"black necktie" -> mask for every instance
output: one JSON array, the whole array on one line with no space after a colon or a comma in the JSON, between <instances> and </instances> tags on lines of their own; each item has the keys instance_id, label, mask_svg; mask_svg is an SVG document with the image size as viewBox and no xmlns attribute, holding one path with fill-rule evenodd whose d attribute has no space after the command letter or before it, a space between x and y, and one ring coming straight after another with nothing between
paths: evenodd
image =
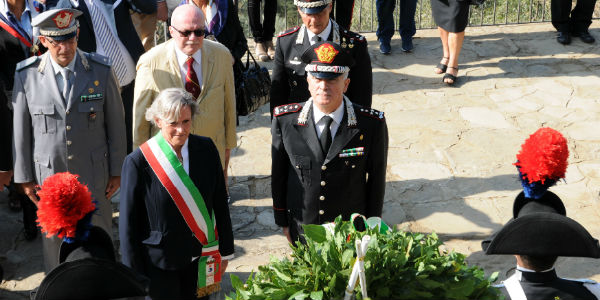
<instances>
[{"instance_id":1,"label":"black necktie","mask_svg":"<svg viewBox=\"0 0 600 300\"><path fill-rule=\"evenodd\" d=\"M327 155L327 154L332 142L330 127L331 124L333 120L330 116L325 116L321 118L323 119L325 123L325 127L319 139L320 141L321 147L324 154Z\"/></svg>"},{"instance_id":2,"label":"black necktie","mask_svg":"<svg viewBox=\"0 0 600 300\"><path fill-rule=\"evenodd\" d=\"M315 35L311 40L315 43L317 43L321 41L322 40L320 36L319 35Z\"/></svg>"}]
</instances>

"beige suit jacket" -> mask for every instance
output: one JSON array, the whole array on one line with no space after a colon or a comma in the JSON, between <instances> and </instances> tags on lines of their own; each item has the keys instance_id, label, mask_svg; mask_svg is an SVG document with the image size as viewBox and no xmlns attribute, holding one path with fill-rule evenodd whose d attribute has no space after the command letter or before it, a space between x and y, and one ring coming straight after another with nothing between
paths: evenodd
<instances>
[{"instance_id":1,"label":"beige suit jacket","mask_svg":"<svg viewBox=\"0 0 600 300\"><path fill-rule=\"evenodd\" d=\"M231 55L227 48L220 44L206 39L203 42L201 63L202 73L202 90L197 100L200 108L194 118L191 133L211 138L219 151L222 166L224 166L225 150L236 147L236 118L234 81ZM134 149L138 147L159 131L158 129L145 119L145 113L159 93L165 88L184 88L183 81L176 57L174 40L170 40L162 44L156 46L140 57L137 66L137 74L135 82L133 117L133 145Z\"/></svg>"}]
</instances>

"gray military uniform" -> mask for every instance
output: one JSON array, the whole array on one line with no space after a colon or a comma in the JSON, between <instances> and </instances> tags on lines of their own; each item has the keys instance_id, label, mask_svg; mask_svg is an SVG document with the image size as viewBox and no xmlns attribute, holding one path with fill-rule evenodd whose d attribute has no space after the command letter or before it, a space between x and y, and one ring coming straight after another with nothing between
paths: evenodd
<instances>
[{"instance_id":1,"label":"gray military uniform","mask_svg":"<svg viewBox=\"0 0 600 300\"><path fill-rule=\"evenodd\" d=\"M120 176L122 163L126 154L124 111L116 79L107 58L94 53L90 54L77 50L73 79L67 99L64 99L57 84L49 52L39 57L33 57L19 63L16 69L12 101L14 109L14 178L17 183L34 182L41 185L47 177L59 172L68 172L79 175L79 180L88 186L98 209L92 220L93 224L101 227L108 232L112 232L112 211L110 203L104 195L109 176ZM58 251L60 240L54 237L50 239L44 238L44 259L48 271L58 264Z\"/></svg>"}]
</instances>

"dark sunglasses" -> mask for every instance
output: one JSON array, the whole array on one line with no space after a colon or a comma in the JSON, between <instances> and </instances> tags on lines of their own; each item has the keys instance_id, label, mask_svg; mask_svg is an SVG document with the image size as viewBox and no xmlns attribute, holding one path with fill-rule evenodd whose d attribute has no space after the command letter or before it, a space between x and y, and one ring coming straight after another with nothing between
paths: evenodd
<instances>
[{"instance_id":1,"label":"dark sunglasses","mask_svg":"<svg viewBox=\"0 0 600 300\"><path fill-rule=\"evenodd\" d=\"M170 26L174 29L180 34L184 37L189 37L193 32L196 37L204 37L207 32L203 29L199 29L191 31L181 31L174 27L174 26Z\"/></svg>"}]
</instances>

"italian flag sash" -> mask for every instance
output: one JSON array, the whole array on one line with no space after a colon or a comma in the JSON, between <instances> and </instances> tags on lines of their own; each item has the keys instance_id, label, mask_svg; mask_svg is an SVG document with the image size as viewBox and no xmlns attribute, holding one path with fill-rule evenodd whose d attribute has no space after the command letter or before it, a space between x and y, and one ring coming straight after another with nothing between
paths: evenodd
<instances>
[{"instance_id":1,"label":"italian flag sash","mask_svg":"<svg viewBox=\"0 0 600 300\"><path fill-rule=\"evenodd\" d=\"M161 183L169 193L190 229L203 246L202 255L199 259L198 273L197 296L202 297L210 294L220 289L221 273L221 257L218 247L218 237L214 214L209 214L202 196L183 167L170 145L166 141L160 132L141 146L141 151Z\"/></svg>"}]
</instances>

